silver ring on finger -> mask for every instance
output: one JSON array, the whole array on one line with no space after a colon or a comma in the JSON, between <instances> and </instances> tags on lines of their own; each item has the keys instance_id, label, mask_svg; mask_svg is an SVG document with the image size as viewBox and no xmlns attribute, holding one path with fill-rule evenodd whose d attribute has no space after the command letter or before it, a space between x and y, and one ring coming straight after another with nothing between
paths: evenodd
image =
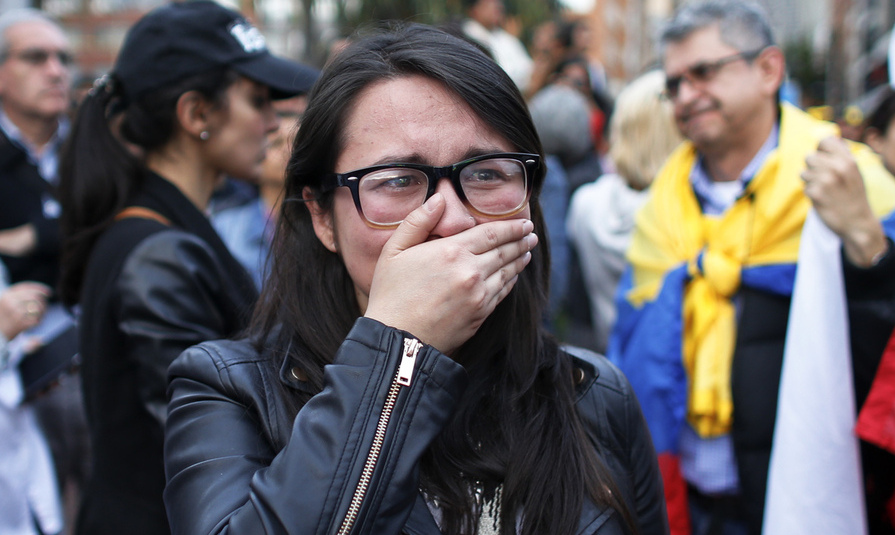
<instances>
[{"instance_id":1,"label":"silver ring on finger","mask_svg":"<svg viewBox=\"0 0 895 535\"><path fill-rule=\"evenodd\" d=\"M24 302L24 308L26 316L35 317L39 315L41 310L40 304L35 300L28 300Z\"/></svg>"}]
</instances>

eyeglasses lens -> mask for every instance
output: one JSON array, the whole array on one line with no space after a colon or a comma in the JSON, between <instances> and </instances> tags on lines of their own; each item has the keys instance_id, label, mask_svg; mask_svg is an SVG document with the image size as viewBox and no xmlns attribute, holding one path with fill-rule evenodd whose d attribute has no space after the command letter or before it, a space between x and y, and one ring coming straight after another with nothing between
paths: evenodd
<instances>
[{"instance_id":1,"label":"eyeglasses lens","mask_svg":"<svg viewBox=\"0 0 895 535\"><path fill-rule=\"evenodd\" d=\"M412 211L425 202L428 184L428 178L423 171L407 168L390 168L369 173L363 176L359 182L358 191L360 202L364 216L371 223L383 225L388 225L401 221Z\"/></svg>"},{"instance_id":2,"label":"eyeglasses lens","mask_svg":"<svg viewBox=\"0 0 895 535\"><path fill-rule=\"evenodd\" d=\"M521 161L507 158L494 158L474 162L463 167L459 174L459 181L467 201L473 209L485 215L502 216L518 210L525 202L527 193L526 170ZM429 178L422 170L396 167L371 172L361 178L358 188L359 197L364 217L373 224L388 225L400 222L412 211L424 204L428 190Z\"/></svg>"},{"instance_id":3,"label":"eyeglasses lens","mask_svg":"<svg viewBox=\"0 0 895 535\"><path fill-rule=\"evenodd\" d=\"M521 207L525 200L527 190L526 185L526 169L520 161L506 158L496 158L475 162L463 168L460 174L460 182L468 202L476 210L486 215L503 215L514 211Z\"/></svg>"},{"instance_id":4,"label":"eyeglasses lens","mask_svg":"<svg viewBox=\"0 0 895 535\"><path fill-rule=\"evenodd\" d=\"M689 83L706 83L724 63L716 63L712 64L706 63L699 63L688 68L686 72L686 77ZM683 80L684 76L677 76L679 77L667 78L665 86L667 95L672 98L676 98Z\"/></svg>"},{"instance_id":5,"label":"eyeglasses lens","mask_svg":"<svg viewBox=\"0 0 895 535\"><path fill-rule=\"evenodd\" d=\"M672 78L667 78L665 84L665 96L668 98L673 99L677 97L682 79L682 77L674 77Z\"/></svg>"}]
</instances>

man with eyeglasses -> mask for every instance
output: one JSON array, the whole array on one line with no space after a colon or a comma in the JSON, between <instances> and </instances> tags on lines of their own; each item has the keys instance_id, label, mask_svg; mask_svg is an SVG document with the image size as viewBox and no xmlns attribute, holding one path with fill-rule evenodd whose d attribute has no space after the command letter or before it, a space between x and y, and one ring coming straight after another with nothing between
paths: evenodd
<instances>
[{"instance_id":1,"label":"man with eyeglasses","mask_svg":"<svg viewBox=\"0 0 895 535\"><path fill-rule=\"evenodd\" d=\"M786 67L783 54L775 44L765 11L755 4L733 0L684 4L661 31L660 54L666 76L666 98L672 103L678 128L688 140L671 155L652 186L649 200L639 214L628 255L629 269L622 282L623 300L608 353L627 373L643 406L661 461L673 533L761 534L783 357L803 225L812 206L823 223L841 239L843 276L848 303L852 359L858 403L865 398L887 340L895 324L895 256L878 218L895 209L895 182L863 145L842 142L834 125L818 121L778 98ZM891 490L895 475L891 460L865 456L865 477L879 491ZM872 519L882 505L870 499L867 506Z\"/></svg>"},{"instance_id":2,"label":"man with eyeglasses","mask_svg":"<svg viewBox=\"0 0 895 535\"><path fill-rule=\"evenodd\" d=\"M40 324L26 334L39 338L43 345L26 351L18 366L21 394L36 411L54 455L57 474L64 482L81 476L86 464L85 433L78 377L64 374L73 364L76 351L74 322L50 291L56 286L59 270L60 240L58 222L60 207L55 196L58 156L68 129L67 113L71 105L70 93L72 58L69 42L60 26L42 11L23 8L4 11L0 16L0 261L8 268L9 282L35 281L43 284L48 294L47 310ZM24 514L32 531L9 531L17 533L54 533L61 528L50 507L49 487L30 485L42 490L27 496L31 509ZM15 441L15 437L2 433L4 439ZM30 302L22 302L22 307L35 307ZM42 472L35 470L28 473L39 476ZM1 513L0 517L13 518Z\"/></svg>"},{"instance_id":3,"label":"man with eyeglasses","mask_svg":"<svg viewBox=\"0 0 895 535\"><path fill-rule=\"evenodd\" d=\"M66 114L70 110L71 56L68 40L60 27L42 12L31 9L9 10L0 17L0 174L0 254L7 265L13 282L28 279L55 286L58 269L58 224L59 206L54 199L53 188L57 176L58 152L68 128Z\"/></svg>"}]
</instances>

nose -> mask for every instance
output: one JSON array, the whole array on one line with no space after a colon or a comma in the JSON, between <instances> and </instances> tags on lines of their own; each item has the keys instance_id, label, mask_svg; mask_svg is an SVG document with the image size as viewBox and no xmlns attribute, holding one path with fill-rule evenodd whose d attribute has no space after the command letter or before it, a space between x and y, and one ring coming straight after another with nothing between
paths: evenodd
<instances>
[{"instance_id":1,"label":"nose","mask_svg":"<svg viewBox=\"0 0 895 535\"><path fill-rule=\"evenodd\" d=\"M683 77L679 85L677 95L674 102L679 105L684 104L684 105L694 100L700 92L687 77Z\"/></svg>"},{"instance_id":2,"label":"nose","mask_svg":"<svg viewBox=\"0 0 895 535\"><path fill-rule=\"evenodd\" d=\"M454 189L450 179L446 178L441 178L436 186L436 193L441 193L444 197L446 202L444 212L438 223L432 232L432 237L445 237L453 235L473 227L477 222L461 200Z\"/></svg>"},{"instance_id":3,"label":"nose","mask_svg":"<svg viewBox=\"0 0 895 535\"><path fill-rule=\"evenodd\" d=\"M50 54L46 62L46 68L54 77L61 78L68 75L69 71L69 67L64 63L63 63L58 54Z\"/></svg>"},{"instance_id":4,"label":"nose","mask_svg":"<svg viewBox=\"0 0 895 535\"><path fill-rule=\"evenodd\" d=\"M273 134L278 131L281 119L276 113L271 103L268 100L268 104L265 106L263 114L265 123L266 133L269 137Z\"/></svg>"}]
</instances>

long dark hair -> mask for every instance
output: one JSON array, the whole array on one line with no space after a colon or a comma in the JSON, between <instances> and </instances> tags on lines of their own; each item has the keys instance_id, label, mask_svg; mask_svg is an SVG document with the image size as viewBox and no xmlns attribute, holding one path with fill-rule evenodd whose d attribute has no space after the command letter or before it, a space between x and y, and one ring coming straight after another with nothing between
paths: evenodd
<instances>
[{"instance_id":1,"label":"long dark hair","mask_svg":"<svg viewBox=\"0 0 895 535\"><path fill-rule=\"evenodd\" d=\"M549 259L547 243L542 240L509 296L501 303L473 337L453 357L468 369L470 383L452 419L421 461L421 487L436 498L443 512L442 530L449 533L475 533L471 481L482 483L487 494L503 483L501 533L516 533L516 512L523 511L523 534L574 534L585 498L598 504L627 510L613 495L611 476L598 458L577 417L571 364L542 326L548 281ZM273 245L271 277L262 294L252 327L257 340L270 340L277 360L297 347L309 381L318 391L322 386L324 365L329 364L360 313L351 278L339 256L327 250L315 236L307 206L300 201L304 187L311 188L324 211L332 208L332 194L319 194L321 177L332 170L344 144L343 131L346 118L361 91L378 81L420 74L436 81L459 96L483 122L504 136L518 152L543 153L523 98L509 77L488 57L472 45L436 29L419 25L400 25L357 41L339 54L323 72L311 94L288 168L285 196ZM535 192L531 201L531 217L540 236L545 236L543 218L537 199L545 169L541 169L535 179Z\"/></svg>"},{"instance_id":2,"label":"long dark hair","mask_svg":"<svg viewBox=\"0 0 895 535\"><path fill-rule=\"evenodd\" d=\"M892 119L895 115L895 91L890 87L886 86L877 97L877 104L869 115L865 121L865 129L873 128L882 136L886 136Z\"/></svg>"},{"instance_id":3,"label":"long dark hair","mask_svg":"<svg viewBox=\"0 0 895 535\"><path fill-rule=\"evenodd\" d=\"M60 295L64 303L72 305L79 301L83 279L90 253L97 239L112 223L116 214L124 208L139 188L143 177L142 165L137 157L120 143L110 128L110 122L115 122L121 138L143 153L158 149L170 140L175 130L177 100L187 91L196 91L210 102L225 106L224 93L239 77L235 72L225 67L213 71L196 74L170 85L151 92L131 103L125 101L120 83L111 74L86 96L79 109L60 159L59 197L62 208L60 220L63 237L61 261Z\"/></svg>"}]
</instances>

